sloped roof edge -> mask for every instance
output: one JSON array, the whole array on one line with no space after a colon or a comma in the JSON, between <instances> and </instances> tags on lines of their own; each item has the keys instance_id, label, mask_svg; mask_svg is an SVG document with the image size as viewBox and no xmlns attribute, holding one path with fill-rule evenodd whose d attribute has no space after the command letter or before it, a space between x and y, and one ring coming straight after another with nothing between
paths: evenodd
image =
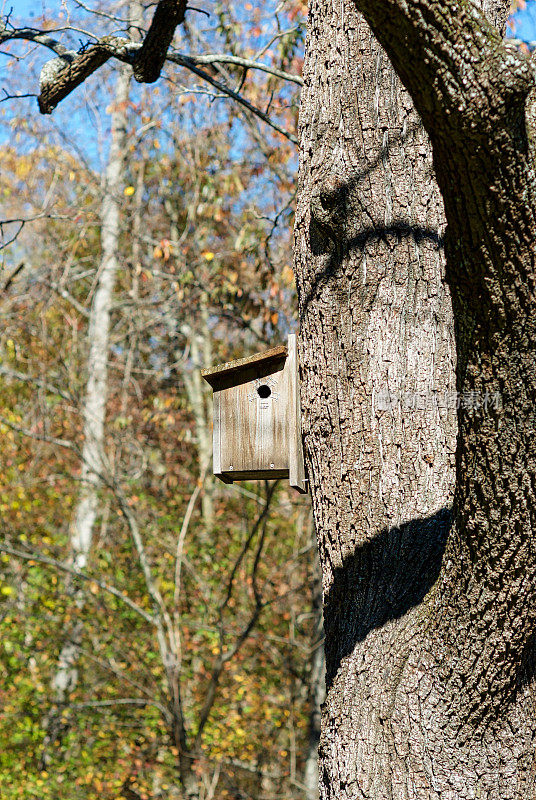
<instances>
[{"instance_id":1,"label":"sloped roof edge","mask_svg":"<svg viewBox=\"0 0 536 800\"><path fill-rule=\"evenodd\" d=\"M222 378L241 371L244 368L260 365L265 365L272 361L278 361L288 355L288 350L286 345L280 345L262 353L258 353L248 357L228 362L201 371L202 377L214 388Z\"/></svg>"}]
</instances>

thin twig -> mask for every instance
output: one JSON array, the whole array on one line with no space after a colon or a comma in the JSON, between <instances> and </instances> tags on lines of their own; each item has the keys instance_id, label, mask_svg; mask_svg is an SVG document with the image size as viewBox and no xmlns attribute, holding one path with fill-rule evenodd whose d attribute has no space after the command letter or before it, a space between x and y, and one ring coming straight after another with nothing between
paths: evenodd
<instances>
[{"instance_id":1,"label":"thin twig","mask_svg":"<svg viewBox=\"0 0 536 800\"><path fill-rule=\"evenodd\" d=\"M59 388L45 380L14 370L10 369L3 364L0 364L0 375L19 381L32 384L44 389L49 392L58 396L69 402L73 402L75 398L70 394L65 392Z\"/></svg>"},{"instance_id":2,"label":"thin twig","mask_svg":"<svg viewBox=\"0 0 536 800\"><path fill-rule=\"evenodd\" d=\"M298 75L292 74L255 60L231 55L209 54L200 56L196 56L177 53L172 51L168 56L168 60L174 60L179 58L196 65L231 64L243 67L247 69L253 69L264 72L297 84L303 87L303 78Z\"/></svg>"},{"instance_id":3,"label":"thin twig","mask_svg":"<svg viewBox=\"0 0 536 800\"><path fill-rule=\"evenodd\" d=\"M237 102L272 128L297 145L298 141L295 135L290 133L276 123L262 111L253 105L241 95L214 78L210 74L196 66L194 62L188 57L181 56L174 54L168 54L168 60L186 68L213 86L219 91L225 94Z\"/></svg>"},{"instance_id":4,"label":"thin twig","mask_svg":"<svg viewBox=\"0 0 536 800\"><path fill-rule=\"evenodd\" d=\"M102 590L114 596L142 617L148 622L155 626L155 618L139 606L133 601L114 587L95 577L67 565L55 559L32 552L27 553L10 547L0 542L0 551L18 558L28 561L35 561L62 571L84 581L97 584Z\"/></svg>"}]
</instances>

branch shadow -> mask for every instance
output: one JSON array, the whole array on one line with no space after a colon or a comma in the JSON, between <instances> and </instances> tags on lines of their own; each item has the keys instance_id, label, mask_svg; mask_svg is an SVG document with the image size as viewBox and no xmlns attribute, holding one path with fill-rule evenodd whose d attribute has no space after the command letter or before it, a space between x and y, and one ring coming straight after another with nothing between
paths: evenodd
<instances>
[{"instance_id":1,"label":"branch shadow","mask_svg":"<svg viewBox=\"0 0 536 800\"><path fill-rule=\"evenodd\" d=\"M413 520L399 527L383 531L369 542L355 550L335 571L332 585L324 600L324 613L326 661L326 688L330 688L343 659L351 653L357 643L364 640L370 631L382 627L389 621L399 619L423 601L439 576L451 522L451 510L443 508L430 517Z\"/></svg>"},{"instance_id":2,"label":"branch shadow","mask_svg":"<svg viewBox=\"0 0 536 800\"><path fill-rule=\"evenodd\" d=\"M411 609L420 605L439 577L451 522L451 509L443 508L427 518L412 520L398 527L384 530L344 559L342 566L335 569L332 584L324 599L324 615L326 670L326 689L330 688L344 658L352 653L357 643L364 640L371 631L402 617ZM316 180L309 196L310 212L307 232L314 270L300 299L300 318L304 318L309 306L329 282L352 277L344 271L353 268L348 262L348 255L358 255L352 261L358 263L370 244L384 243L387 248L394 248L404 241L417 245L425 244L439 251L445 247L444 237L437 228L415 224L412 219L394 218L387 224L376 224L360 192L361 185L384 161L396 137L370 161L347 178L339 178L335 164L328 165L323 177ZM397 139L408 138L420 129L419 123Z\"/></svg>"},{"instance_id":3,"label":"branch shadow","mask_svg":"<svg viewBox=\"0 0 536 800\"><path fill-rule=\"evenodd\" d=\"M383 242L388 245L399 244L404 238L418 244L428 242L439 250L444 247L443 238L437 229L416 225L408 219L394 219L388 224L375 225L365 205L360 205L358 192L360 187L388 158L394 145L406 142L423 128L421 121L408 126L406 130L390 138L374 157L359 169L347 180L338 181L335 163L328 167L324 180L317 183L311 198L311 215L308 232L311 251L315 256L328 256L322 268L314 277L301 304L303 314L324 285L339 272L343 260L352 252L362 252L370 243ZM357 224L357 229L350 230L349 220L356 220L367 219L366 225Z\"/></svg>"},{"instance_id":4,"label":"branch shadow","mask_svg":"<svg viewBox=\"0 0 536 800\"><path fill-rule=\"evenodd\" d=\"M324 266L314 277L302 302L302 313L306 312L310 303L315 300L321 290L330 280L338 275L343 261L352 252L363 252L368 244L376 242L383 242L388 244L394 240L397 245L404 239L412 240L417 245L427 241L439 250L444 248L444 239L436 229L412 225L404 220L394 220L391 225L378 227L368 226L352 236L347 237L341 231L335 236L330 236L312 219L309 226L309 239L312 253L316 256L329 255L328 259Z\"/></svg>"}]
</instances>

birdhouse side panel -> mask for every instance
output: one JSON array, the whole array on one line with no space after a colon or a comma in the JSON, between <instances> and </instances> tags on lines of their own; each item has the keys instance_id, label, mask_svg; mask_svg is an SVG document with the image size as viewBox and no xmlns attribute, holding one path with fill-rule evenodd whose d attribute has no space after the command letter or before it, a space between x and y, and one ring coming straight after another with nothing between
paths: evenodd
<instances>
[{"instance_id":1,"label":"birdhouse side panel","mask_svg":"<svg viewBox=\"0 0 536 800\"><path fill-rule=\"evenodd\" d=\"M276 473L288 470L289 464L289 428L288 377L285 370L281 369L219 392L220 442L220 472L230 475L234 473Z\"/></svg>"},{"instance_id":2,"label":"birdhouse side panel","mask_svg":"<svg viewBox=\"0 0 536 800\"><path fill-rule=\"evenodd\" d=\"M289 454L289 484L301 493L305 493L307 489L302 441L301 414L299 379L299 366L298 359L297 338L295 334L290 334L288 338L288 356L285 367L288 376L289 394L289 411L290 417L289 440L290 449Z\"/></svg>"},{"instance_id":3,"label":"birdhouse side panel","mask_svg":"<svg viewBox=\"0 0 536 800\"><path fill-rule=\"evenodd\" d=\"M221 451L222 435L221 412L221 392L215 391L213 395L213 470L214 474L220 477L225 483L231 483L233 482L222 475L221 464Z\"/></svg>"}]
</instances>

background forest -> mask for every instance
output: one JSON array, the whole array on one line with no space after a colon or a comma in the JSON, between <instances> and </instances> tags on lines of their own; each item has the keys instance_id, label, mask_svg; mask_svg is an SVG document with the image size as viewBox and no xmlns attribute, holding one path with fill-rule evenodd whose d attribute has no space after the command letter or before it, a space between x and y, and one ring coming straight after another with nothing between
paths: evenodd
<instances>
[{"instance_id":1,"label":"background forest","mask_svg":"<svg viewBox=\"0 0 536 800\"><path fill-rule=\"evenodd\" d=\"M177 63L155 87L135 84L129 67L109 63L50 117L38 117L34 97L26 94L50 54L27 41L2 44L4 101L0 107L1 210L0 459L0 661L0 797L11 798L144 798L315 798L319 706L323 689L321 598L309 502L280 482L226 486L211 479L211 393L199 375L202 368L279 344L297 325L292 259L293 206L297 175L296 133L306 5L299 1L204 5L178 29L173 51ZM4 23L37 25L76 49L90 29L134 36L146 23L145 8L136 2L86 6L78 1L33 8L28 2L2 6ZM531 5L524 5L516 35L531 40ZM181 61L183 50L200 55L198 63Z\"/></svg>"}]
</instances>

